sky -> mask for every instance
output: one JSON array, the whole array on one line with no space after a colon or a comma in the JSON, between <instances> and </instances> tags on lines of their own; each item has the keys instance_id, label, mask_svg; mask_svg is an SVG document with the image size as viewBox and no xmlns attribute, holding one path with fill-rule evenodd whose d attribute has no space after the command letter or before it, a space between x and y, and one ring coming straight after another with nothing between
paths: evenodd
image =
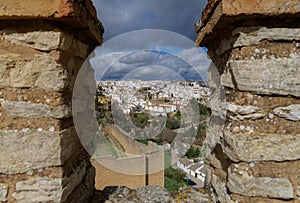
<instances>
[{"instance_id":1,"label":"sky","mask_svg":"<svg viewBox=\"0 0 300 203\"><path fill-rule=\"evenodd\" d=\"M210 62L204 49L195 46L195 42L197 35L194 31L194 23L201 18L201 13L207 2L206 0L106 0L93 0L99 19L103 24L105 29L103 46L98 47L95 51L95 57L91 59L92 66L95 70L95 76L96 80L128 80L132 79L151 80L173 80L184 79L195 80L206 79L206 71Z\"/></svg>"}]
</instances>

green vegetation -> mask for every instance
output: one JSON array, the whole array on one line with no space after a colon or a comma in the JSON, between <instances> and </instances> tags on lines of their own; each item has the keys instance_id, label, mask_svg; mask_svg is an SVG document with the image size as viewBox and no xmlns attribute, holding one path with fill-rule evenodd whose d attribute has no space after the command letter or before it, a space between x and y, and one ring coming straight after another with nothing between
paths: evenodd
<instances>
[{"instance_id":1,"label":"green vegetation","mask_svg":"<svg viewBox=\"0 0 300 203\"><path fill-rule=\"evenodd\" d=\"M171 166L171 157L170 153L166 152L165 155L165 166L164 183L164 187L170 191L178 191L180 187L185 186L186 184L186 182L184 180L185 175L182 171L174 169Z\"/></svg>"},{"instance_id":2,"label":"green vegetation","mask_svg":"<svg viewBox=\"0 0 300 203\"><path fill-rule=\"evenodd\" d=\"M103 92L103 88L100 86L98 86L98 88L96 92L96 96L105 96Z\"/></svg>"},{"instance_id":3,"label":"green vegetation","mask_svg":"<svg viewBox=\"0 0 300 203\"><path fill-rule=\"evenodd\" d=\"M210 115L210 112L207 107L200 103L198 103L199 111L199 117L200 121L207 119Z\"/></svg>"},{"instance_id":4,"label":"green vegetation","mask_svg":"<svg viewBox=\"0 0 300 203\"><path fill-rule=\"evenodd\" d=\"M203 123L199 125L195 141L194 142L195 145L202 145L204 140L206 136L206 123Z\"/></svg>"},{"instance_id":5,"label":"green vegetation","mask_svg":"<svg viewBox=\"0 0 300 203\"><path fill-rule=\"evenodd\" d=\"M165 169L165 175L164 186L167 190L172 191L178 191L180 187L185 186L186 184L186 182L184 180L185 174L182 172L178 170L171 168L173 167L169 167Z\"/></svg>"},{"instance_id":6,"label":"green vegetation","mask_svg":"<svg viewBox=\"0 0 300 203\"><path fill-rule=\"evenodd\" d=\"M147 125L149 124L149 115L143 112L141 113L131 113L130 115L133 123L138 127L143 128Z\"/></svg>"},{"instance_id":7,"label":"green vegetation","mask_svg":"<svg viewBox=\"0 0 300 203\"><path fill-rule=\"evenodd\" d=\"M178 111L177 112L173 114L169 114L167 115L166 128L171 129L171 130L180 128L181 120L181 113L182 112Z\"/></svg>"},{"instance_id":8,"label":"green vegetation","mask_svg":"<svg viewBox=\"0 0 300 203\"><path fill-rule=\"evenodd\" d=\"M148 146L148 140L135 140L143 144Z\"/></svg>"},{"instance_id":9,"label":"green vegetation","mask_svg":"<svg viewBox=\"0 0 300 203\"><path fill-rule=\"evenodd\" d=\"M142 87L138 89L137 92L143 93L144 92L151 90L151 87Z\"/></svg>"},{"instance_id":10,"label":"green vegetation","mask_svg":"<svg viewBox=\"0 0 300 203\"><path fill-rule=\"evenodd\" d=\"M170 152L165 152L164 158L164 162L165 168L167 168L171 166L171 156Z\"/></svg>"},{"instance_id":11,"label":"green vegetation","mask_svg":"<svg viewBox=\"0 0 300 203\"><path fill-rule=\"evenodd\" d=\"M186 155L189 159L196 158L198 158L200 155L200 150L197 148L196 150L193 146L187 151Z\"/></svg>"},{"instance_id":12,"label":"green vegetation","mask_svg":"<svg viewBox=\"0 0 300 203\"><path fill-rule=\"evenodd\" d=\"M199 114L200 126L199 124L198 129L195 142L193 143L196 145L202 145L204 140L206 136L206 120L210 115L211 114L209 110L209 109L202 104L200 103L198 104L199 108Z\"/></svg>"}]
</instances>

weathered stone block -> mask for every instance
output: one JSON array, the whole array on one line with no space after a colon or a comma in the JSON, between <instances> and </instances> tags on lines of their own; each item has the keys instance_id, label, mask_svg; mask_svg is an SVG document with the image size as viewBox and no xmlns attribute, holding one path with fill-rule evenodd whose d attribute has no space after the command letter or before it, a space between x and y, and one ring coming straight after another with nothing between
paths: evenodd
<instances>
[{"instance_id":1,"label":"weathered stone block","mask_svg":"<svg viewBox=\"0 0 300 203\"><path fill-rule=\"evenodd\" d=\"M50 50L58 49L60 44L61 38L61 34L60 32L48 31L33 31L35 32L19 33L15 33L5 34L4 33L3 38L12 43L27 47L28 47L43 51L52 51Z\"/></svg>"},{"instance_id":2,"label":"weathered stone block","mask_svg":"<svg viewBox=\"0 0 300 203\"><path fill-rule=\"evenodd\" d=\"M237 118L241 120L246 119L256 119L264 117L266 115L261 108L253 106L246 106L236 105L232 103L227 103L227 111L231 112Z\"/></svg>"},{"instance_id":3,"label":"weathered stone block","mask_svg":"<svg viewBox=\"0 0 300 203\"><path fill-rule=\"evenodd\" d=\"M143 186L136 189L136 195L141 201L146 203L157 202L168 202L169 198L170 198L170 194L167 189L157 186Z\"/></svg>"},{"instance_id":4,"label":"weathered stone block","mask_svg":"<svg viewBox=\"0 0 300 203\"><path fill-rule=\"evenodd\" d=\"M39 190L41 191L22 191L17 193L13 193L12 196L18 203L26 203L30 202L34 203L45 202L53 202L58 203L62 202L59 200L61 199L60 195L57 190L51 191L43 191Z\"/></svg>"},{"instance_id":5,"label":"weathered stone block","mask_svg":"<svg viewBox=\"0 0 300 203\"><path fill-rule=\"evenodd\" d=\"M35 190L55 190L60 187L61 187L62 183L62 179L56 178L57 179L45 177L37 177L29 180L18 182L16 184L16 191L20 191Z\"/></svg>"},{"instance_id":6,"label":"weathered stone block","mask_svg":"<svg viewBox=\"0 0 300 203\"><path fill-rule=\"evenodd\" d=\"M54 21L62 22L68 25L68 26L75 27L79 30L81 29L85 36L91 38L90 43L94 44L94 45L102 43L102 36L104 29L101 23L97 18L96 10L93 6L91 0L77 1L53 0L44 2L34 1L5 0L0 2L0 18L3 20L28 19L46 19Z\"/></svg>"},{"instance_id":7,"label":"weathered stone block","mask_svg":"<svg viewBox=\"0 0 300 203\"><path fill-rule=\"evenodd\" d=\"M35 32L17 33L7 33L3 34L3 38L12 43L26 47L36 49L42 51L61 50L70 52L76 56L83 58L87 57L89 49L89 46L78 40L74 38L70 35L66 33L57 31L33 31Z\"/></svg>"},{"instance_id":8,"label":"weathered stone block","mask_svg":"<svg viewBox=\"0 0 300 203\"><path fill-rule=\"evenodd\" d=\"M299 97L300 95L300 58L296 58L292 59L282 58L283 59L263 60L248 60L230 61L228 64L228 68L222 76L222 84L227 87L235 88L241 91L251 91L256 92L262 94L270 94L291 95Z\"/></svg>"},{"instance_id":9,"label":"weathered stone block","mask_svg":"<svg viewBox=\"0 0 300 203\"><path fill-rule=\"evenodd\" d=\"M241 28L236 28L232 33L232 37L229 39L225 39L221 42L220 46L217 50L216 52L219 56L220 55L224 54L227 50L238 47L241 47L253 45L259 45L262 40L279 41L289 41L300 40L300 29L296 28L277 28L255 27L239 27Z\"/></svg>"},{"instance_id":10,"label":"weathered stone block","mask_svg":"<svg viewBox=\"0 0 300 203\"><path fill-rule=\"evenodd\" d=\"M72 192L79 184L82 180L86 173L86 167L87 165L85 159L78 167L74 168L74 171L69 177L63 178L35 177L29 178L28 180L22 181L16 183L16 191L12 195L19 203L36 202L55 202L59 203L62 202L66 202L67 198Z\"/></svg>"},{"instance_id":11,"label":"weathered stone block","mask_svg":"<svg viewBox=\"0 0 300 203\"><path fill-rule=\"evenodd\" d=\"M36 130L26 130L15 132L17 131L0 131L0 149L1 153L0 160L0 173L12 174L23 173L29 170L43 168L51 166L60 166L64 164L73 153L75 149L75 143L74 139L75 133L73 128L69 129L58 132L42 131L40 132Z\"/></svg>"},{"instance_id":12,"label":"weathered stone block","mask_svg":"<svg viewBox=\"0 0 300 203\"><path fill-rule=\"evenodd\" d=\"M227 156L234 161L238 162L241 161L249 162L256 161L276 161L295 160L300 159L300 134L294 135L273 134L259 133L255 132L251 133L233 133L226 128L224 131L224 140L223 149Z\"/></svg>"},{"instance_id":13,"label":"weathered stone block","mask_svg":"<svg viewBox=\"0 0 300 203\"><path fill-rule=\"evenodd\" d=\"M258 3L257 1L239 0L232 1L230 0L222 0L223 9L222 10L225 15L234 16L236 16L240 14L251 15L259 14L262 15L269 15L276 16L282 14L294 14L300 12L299 1L295 0L275 0L271 1L267 0L262 0Z\"/></svg>"},{"instance_id":14,"label":"weathered stone block","mask_svg":"<svg viewBox=\"0 0 300 203\"><path fill-rule=\"evenodd\" d=\"M62 179L56 178L56 179L44 177L38 177L30 180L22 181L17 183L16 186L16 192L12 194L12 197L16 199L18 203L35 202L61 202L62 194Z\"/></svg>"},{"instance_id":15,"label":"weathered stone block","mask_svg":"<svg viewBox=\"0 0 300 203\"><path fill-rule=\"evenodd\" d=\"M0 183L0 202L6 202L7 200L8 188L7 184Z\"/></svg>"},{"instance_id":16,"label":"weathered stone block","mask_svg":"<svg viewBox=\"0 0 300 203\"><path fill-rule=\"evenodd\" d=\"M233 202L228 194L228 192L226 186L226 182L225 180L221 180L218 176L214 175L212 175L212 186L216 192L218 201L221 203L233 203Z\"/></svg>"},{"instance_id":17,"label":"weathered stone block","mask_svg":"<svg viewBox=\"0 0 300 203\"><path fill-rule=\"evenodd\" d=\"M60 118L67 118L71 116L71 110L69 106L65 105L55 107L39 104L29 103L25 102L21 102L3 101L2 104L3 111L7 114L14 118L20 117L33 118L43 118L47 117Z\"/></svg>"},{"instance_id":18,"label":"weathered stone block","mask_svg":"<svg viewBox=\"0 0 300 203\"><path fill-rule=\"evenodd\" d=\"M48 54L36 55L33 61L27 61L23 60L21 56L17 54L6 54L4 55L0 55L0 76L1 78L0 83L0 87L9 87L7 86L18 88L40 88L46 90L61 91L67 87L67 83L66 81L67 77L67 73L60 64L58 64L52 56Z\"/></svg>"},{"instance_id":19,"label":"weathered stone block","mask_svg":"<svg viewBox=\"0 0 300 203\"><path fill-rule=\"evenodd\" d=\"M296 121L300 121L300 104L294 104L296 105L292 105L285 107L279 107L275 109L274 109L273 113L277 115L288 120Z\"/></svg>"},{"instance_id":20,"label":"weathered stone block","mask_svg":"<svg viewBox=\"0 0 300 203\"><path fill-rule=\"evenodd\" d=\"M228 181L227 185L230 191L230 192L242 195L249 196L265 197L274 198L291 199L294 197L292 184L291 183L288 179L282 178L259 177L252 177L245 173L243 175L239 175L231 172L231 170L229 167L228 174Z\"/></svg>"},{"instance_id":21,"label":"weathered stone block","mask_svg":"<svg viewBox=\"0 0 300 203\"><path fill-rule=\"evenodd\" d=\"M202 25L198 37L196 41L197 45L206 46L220 36L224 29L228 29L231 27L241 23L242 22L244 26L249 26L265 24L269 24L271 18L275 24L276 20L276 17L283 16L288 16L287 18L291 19L293 15L296 17L295 20L297 20L297 16L300 10L299 1L297 0L273 0L275 1L263 0L259 1L239 0L231 1L233 0L219 0L220 3L216 4L218 6L210 6L206 8L204 17L202 19L204 23ZM267 18L269 21L266 21Z\"/></svg>"}]
</instances>

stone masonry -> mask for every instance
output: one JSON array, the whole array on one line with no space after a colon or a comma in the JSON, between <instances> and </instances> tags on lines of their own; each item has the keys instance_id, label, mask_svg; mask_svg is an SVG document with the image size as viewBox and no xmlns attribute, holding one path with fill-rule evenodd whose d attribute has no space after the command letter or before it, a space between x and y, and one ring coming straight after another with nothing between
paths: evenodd
<instances>
[{"instance_id":1,"label":"stone masonry","mask_svg":"<svg viewBox=\"0 0 300 203\"><path fill-rule=\"evenodd\" d=\"M210 73L212 79L209 83L214 85L214 91L217 92L224 88L225 98L221 99L221 104L227 112L225 123L221 131L212 125L208 134L207 141L212 151L209 157L212 173L211 184L219 202L241 202L245 203L258 202L299 202L300 170L300 58L300 0L209 0L206 8L203 13L196 45L208 47L208 56L212 59L212 66L217 69L218 74L210 68Z\"/></svg>"},{"instance_id":2,"label":"stone masonry","mask_svg":"<svg viewBox=\"0 0 300 203\"><path fill-rule=\"evenodd\" d=\"M73 1L65 0L40 1L22 0L1 0L0 5L0 151L0 202L16 202L20 203L37 202L88 202L94 192L94 170L90 163L90 158L83 148L76 134L72 118L71 109L72 92L77 73L86 58L96 46L102 43L103 28L96 16L96 12L90 0L77 0Z\"/></svg>"}]
</instances>

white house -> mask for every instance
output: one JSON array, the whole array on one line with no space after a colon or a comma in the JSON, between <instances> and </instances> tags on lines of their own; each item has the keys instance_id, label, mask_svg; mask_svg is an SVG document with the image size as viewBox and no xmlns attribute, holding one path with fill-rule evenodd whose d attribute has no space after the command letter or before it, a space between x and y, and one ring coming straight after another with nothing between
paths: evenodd
<instances>
[{"instance_id":1,"label":"white house","mask_svg":"<svg viewBox=\"0 0 300 203\"><path fill-rule=\"evenodd\" d=\"M196 176L195 177L203 182L205 181L205 179L207 171L205 166L203 165L204 166L196 170Z\"/></svg>"},{"instance_id":2,"label":"white house","mask_svg":"<svg viewBox=\"0 0 300 203\"><path fill-rule=\"evenodd\" d=\"M177 161L177 167L184 171L185 172L189 174L190 172L189 168L194 162L186 157L183 157Z\"/></svg>"},{"instance_id":3,"label":"white house","mask_svg":"<svg viewBox=\"0 0 300 203\"><path fill-rule=\"evenodd\" d=\"M190 175L194 176L195 177L203 182L205 181L206 174L206 170L203 164L204 163L197 162L199 163L195 163L191 165L188 169L190 173Z\"/></svg>"},{"instance_id":4,"label":"white house","mask_svg":"<svg viewBox=\"0 0 300 203\"><path fill-rule=\"evenodd\" d=\"M186 157L183 157L177 161L177 167L184 171L186 173L193 176L198 179L202 181L203 182L205 181L206 173L206 168L204 165L203 161L201 162L194 163L194 162Z\"/></svg>"}]
</instances>

